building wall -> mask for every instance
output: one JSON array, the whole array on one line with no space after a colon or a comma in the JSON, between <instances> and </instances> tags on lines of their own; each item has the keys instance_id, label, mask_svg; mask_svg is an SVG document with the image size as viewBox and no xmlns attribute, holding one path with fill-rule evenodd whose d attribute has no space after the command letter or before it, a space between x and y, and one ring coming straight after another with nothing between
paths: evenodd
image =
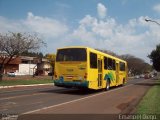
<instances>
[{"instance_id":1,"label":"building wall","mask_svg":"<svg viewBox=\"0 0 160 120\"><path fill-rule=\"evenodd\" d=\"M9 59L10 58L6 58L5 62L3 62L7 65L5 65L3 73L6 74L9 72L14 72L18 71L19 67L18 67L21 62L21 60L18 56L18 58L14 58L7 64L6 64ZM0 63L1 65L3 60L1 57L0 59Z\"/></svg>"},{"instance_id":2,"label":"building wall","mask_svg":"<svg viewBox=\"0 0 160 120\"><path fill-rule=\"evenodd\" d=\"M6 65L4 69L4 74L7 74L9 72L14 72L18 71L19 67L18 66L20 65L16 64L8 64L10 65Z\"/></svg>"},{"instance_id":3,"label":"building wall","mask_svg":"<svg viewBox=\"0 0 160 120\"><path fill-rule=\"evenodd\" d=\"M34 72L38 72L38 75L49 75L47 74L51 72L51 67L47 59L38 59L37 57L37 59L33 57L24 56L20 56L22 57L15 58L11 61L10 61L8 65L5 66L4 73L6 74L8 72L15 72L16 75L32 75L36 73ZM1 58L0 61L0 65L2 61L2 60Z\"/></svg>"},{"instance_id":4,"label":"building wall","mask_svg":"<svg viewBox=\"0 0 160 120\"><path fill-rule=\"evenodd\" d=\"M44 75L48 75L48 74L50 71L51 67L49 63L44 63Z\"/></svg>"},{"instance_id":5,"label":"building wall","mask_svg":"<svg viewBox=\"0 0 160 120\"><path fill-rule=\"evenodd\" d=\"M37 68L37 65L35 64L19 64L19 72L18 70L19 74L24 75L33 75L35 72Z\"/></svg>"},{"instance_id":6,"label":"building wall","mask_svg":"<svg viewBox=\"0 0 160 120\"><path fill-rule=\"evenodd\" d=\"M49 63L42 62L42 63L37 64L37 69L38 75L48 75L49 72L51 72L51 67Z\"/></svg>"}]
</instances>

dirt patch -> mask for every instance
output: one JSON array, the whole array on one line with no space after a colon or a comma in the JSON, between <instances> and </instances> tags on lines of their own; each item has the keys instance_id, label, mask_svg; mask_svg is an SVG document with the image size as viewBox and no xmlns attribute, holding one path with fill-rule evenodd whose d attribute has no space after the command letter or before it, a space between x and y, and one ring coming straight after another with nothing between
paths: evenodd
<instances>
[{"instance_id":1,"label":"dirt patch","mask_svg":"<svg viewBox=\"0 0 160 120\"><path fill-rule=\"evenodd\" d=\"M130 102L126 103L123 103L117 106L117 108L121 110L122 111L128 107L130 103Z\"/></svg>"},{"instance_id":2,"label":"dirt patch","mask_svg":"<svg viewBox=\"0 0 160 120\"><path fill-rule=\"evenodd\" d=\"M134 84L136 86L134 86L135 88L133 92L134 94L134 99L131 100L127 102L122 103L116 107L119 109L120 109L122 114L134 114L136 110L136 106L137 106L144 96L148 91L151 87L158 84L156 81L152 80L149 80L142 83L138 83Z\"/></svg>"},{"instance_id":3,"label":"dirt patch","mask_svg":"<svg viewBox=\"0 0 160 120\"><path fill-rule=\"evenodd\" d=\"M117 106L117 108L121 110L122 112L120 113L124 114L128 114L132 112L135 107L136 104L139 103L139 100L135 98L133 99L132 100L125 103L123 103Z\"/></svg>"}]
</instances>

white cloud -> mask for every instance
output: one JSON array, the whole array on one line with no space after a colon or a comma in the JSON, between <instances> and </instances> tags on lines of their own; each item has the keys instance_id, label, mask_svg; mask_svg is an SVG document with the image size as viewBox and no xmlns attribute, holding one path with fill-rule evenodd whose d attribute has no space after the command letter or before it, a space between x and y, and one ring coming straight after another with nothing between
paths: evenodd
<instances>
[{"instance_id":1,"label":"white cloud","mask_svg":"<svg viewBox=\"0 0 160 120\"><path fill-rule=\"evenodd\" d=\"M160 13L160 4L158 4L154 6L153 9L154 10L159 13Z\"/></svg>"},{"instance_id":2,"label":"white cloud","mask_svg":"<svg viewBox=\"0 0 160 120\"><path fill-rule=\"evenodd\" d=\"M159 26L158 26L154 24L148 24L144 19L148 16L141 16L138 18L132 19L128 21L129 22L124 25L120 24L118 24L114 18L111 18L107 17L107 19L100 20L96 18L89 15L86 15L79 23L79 27L73 31L73 33L71 39L73 40L71 44L79 43L81 45L89 46L94 48L105 49L110 50L118 54L132 54L143 59L144 59L149 62L149 60L147 56L155 47L159 42L160 34L160 30Z\"/></svg>"},{"instance_id":3,"label":"white cloud","mask_svg":"<svg viewBox=\"0 0 160 120\"><path fill-rule=\"evenodd\" d=\"M29 12L28 15L27 19L23 21L23 23L22 24L26 26L27 26L28 29L33 31L44 35L50 37L57 37L62 35L68 31L68 27L63 23L57 20L45 17L35 16L34 17L33 13Z\"/></svg>"},{"instance_id":4,"label":"white cloud","mask_svg":"<svg viewBox=\"0 0 160 120\"><path fill-rule=\"evenodd\" d=\"M13 21L3 17L0 17L0 28L1 26L0 32L16 31L17 32L35 32L40 34L46 37L58 37L68 32L68 26L61 22L57 20L45 17L37 16L36 17L33 13L29 12L26 19Z\"/></svg>"},{"instance_id":5,"label":"white cloud","mask_svg":"<svg viewBox=\"0 0 160 120\"><path fill-rule=\"evenodd\" d=\"M0 31L1 33L5 32L9 32L12 31L17 32L24 31L25 27L21 27L23 26L19 23L21 22L19 21L10 20L4 17L0 16L0 29L1 27Z\"/></svg>"},{"instance_id":6,"label":"white cloud","mask_svg":"<svg viewBox=\"0 0 160 120\"><path fill-rule=\"evenodd\" d=\"M69 27L66 24L55 19L44 17L39 16L35 16L32 12L28 12L27 18L22 20L10 20L1 16L0 17L0 31L1 33L8 32L22 32L37 33L47 44L47 49L49 49L49 51L45 50L45 53L51 51L55 50L57 46L64 46L64 43L62 39L61 38L65 36L68 32L69 31Z\"/></svg>"},{"instance_id":7,"label":"white cloud","mask_svg":"<svg viewBox=\"0 0 160 120\"><path fill-rule=\"evenodd\" d=\"M69 30L69 26L62 22L52 18L37 16L30 12L28 14L26 19L20 20L10 20L1 16L0 17L0 32L6 32L10 31L19 32L36 32L40 34L47 43L48 47L47 47L45 52L55 52L56 48L67 46L80 45L87 46L95 48L110 50L118 54L131 54L144 59L149 62L147 55L154 49L156 45L160 43L159 39L160 37L160 28L158 25L145 22L144 18L150 18L147 16L141 16L137 18L130 19L127 24L121 24L117 22L114 18L108 17L106 15L106 11L107 9L103 5L99 3L98 5L100 10L99 9L99 17L104 19L99 19L90 15L87 15L79 21L78 27L73 29ZM100 9L101 7L106 9L103 10ZM155 21L160 21L158 19ZM102 15L100 13L104 14Z\"/></svg>"},{"instance_id":8,"label":"white cloud","mask_svg":"<svg viewBox=\"0 0 160 120\"><path fill-rule=\"evenodd\" d=\"M107 12L107 8L101 3L98 3L97 7L97 11L99 16L101 19L105 18Z\"/></svg>"}]
</instances>

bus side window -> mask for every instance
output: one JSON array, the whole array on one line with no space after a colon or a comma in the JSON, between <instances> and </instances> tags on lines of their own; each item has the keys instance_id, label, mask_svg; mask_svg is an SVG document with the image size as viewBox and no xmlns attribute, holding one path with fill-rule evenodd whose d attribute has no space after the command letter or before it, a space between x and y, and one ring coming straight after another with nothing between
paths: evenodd
<instances>
[{"instance_id":1,"label":"bus side window","mask_svg":"<svg viewBox=\"0 0 160 120\"><path fill-rule=\"evenodd\" d=\"M108 58L108 63L107 68L110 70L114 69L112 67L112 59L110 58Z\"/></svg>"},{"instance_id":2,"label":"bus side window","mask_svg":"<svg viewBox=\"0 0 160 120\"><path fill-rule=\"evenodd\" d=\"M108 59L107 57L104 57L104 69L108 70L107 69Z\"/></svg>"},{"instance_id":3,"label":"bus side window","mask_svg":"<svg viewBox=\"0 0 160 120\"><path fill-rule=\"evenodd\" d=\"M93 53L90 52L90 68L97 68L97 54Z\"/></svg>"},{"instance_id":4,"label":"bus side window","mask_svg":"<svg viewBox=\"0 0 160 120\"><path fill-rule=\"evenodd\" d=\"M120 71L125 71L125 63L121 62L120 63Z\"/></svg>"},{"instance_id":5,"label":"bus side window","mask_svg":"<svg viewBox=\"0 0 160 120\"><path fill-rule=\"evenodd\" d=\"M114 71L116 68L115 60L112 61L112 67Z\"/></svg>"}]
</instances>

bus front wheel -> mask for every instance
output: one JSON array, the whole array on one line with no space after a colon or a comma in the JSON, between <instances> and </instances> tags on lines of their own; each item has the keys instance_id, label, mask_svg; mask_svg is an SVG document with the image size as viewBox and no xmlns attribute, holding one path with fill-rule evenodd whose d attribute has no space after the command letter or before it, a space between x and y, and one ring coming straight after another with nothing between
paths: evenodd
<instances>
[{"instance_id":1,"label":"bus front wheel","mask_svg":"<svg viewBox=\"0 0 160 120\"><path fill-rule=\"evenodd\" d=\"M125 79L123 79L122 87L123 86L125 85Z\"/></svg>"}]
</instances>

